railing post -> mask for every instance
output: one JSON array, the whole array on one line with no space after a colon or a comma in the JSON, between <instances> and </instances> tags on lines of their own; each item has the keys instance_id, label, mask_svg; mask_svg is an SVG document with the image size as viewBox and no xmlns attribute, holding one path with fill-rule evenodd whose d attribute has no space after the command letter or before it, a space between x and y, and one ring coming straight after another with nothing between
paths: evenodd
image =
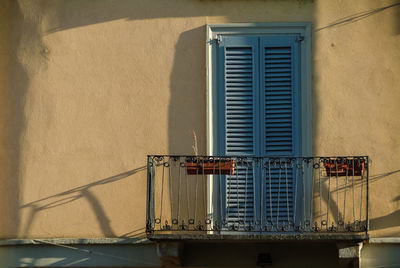
<instances>
[{"instance_id":1,"label":"railing post","mask_svg":"<svg viewBox=\"0 0 400 268\"><path fill-rule=\"evenodd\" d=\"M147 156L147 197L146 224L146 233L150 233L154 231L154 221L155 217L154 202L154 192L155 194L154 187L155 184L154 179L155 181L154 174L154 164L151 156Z\"/></svg>"},{"instance_id":2,"label":"railing post","mask_svg":"<svg viewBox=\"0 0 400 268\"><path fill-rule=\"evenodd\" d=\"M370 157L366 156L366 166L365 164L366 172L366 234L368 234L369 230L369 158Z\"/></svg>"}]
</instances>

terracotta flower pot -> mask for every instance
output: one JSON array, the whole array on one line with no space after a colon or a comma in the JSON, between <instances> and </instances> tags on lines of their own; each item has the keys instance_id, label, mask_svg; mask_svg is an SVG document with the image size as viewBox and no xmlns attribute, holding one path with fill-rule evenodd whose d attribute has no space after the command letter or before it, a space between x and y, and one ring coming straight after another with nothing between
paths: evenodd
<instances>
[{"instance_id":1,"label":"terracotta flower pot","mask_svg":"<svg viewBox=\"0 0 400 268\"><path fill-rule=\"evenodd\" d=\"M235 165L235 161L234 159L228 160L216 159L208 161L204 161L198 160L194 159L196 160L187 160L186 163L187 174L190 175L203 175L201 174L210 175L216 174L227 175L233 175L234 173Z\"/></svg>"},{"instance_id":2,"label":"terracotta flower pot","mask_svg":"<svg viewBox=\"0 0 400 268\"><path fill-rule=\"evenodd\" d=\"M329 160L326 162L324 164L326 170L327 176L333 176L337 177L342 176L361 176L364 168L364 159L340 159L336 160Z\"/></svg>"}]
</instances>

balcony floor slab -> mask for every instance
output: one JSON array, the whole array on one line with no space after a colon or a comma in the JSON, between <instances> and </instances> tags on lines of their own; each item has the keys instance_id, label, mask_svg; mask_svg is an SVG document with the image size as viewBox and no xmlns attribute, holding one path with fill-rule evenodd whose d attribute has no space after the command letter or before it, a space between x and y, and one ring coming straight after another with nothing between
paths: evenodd
<instances>
[{"instance_id":1,"label":"balcony floor slab","mask_svg":"<svg viewBox=\"0 0 400 268\"><path fill-rule=\"evenodd\" d=\"M273 234L148 234L148 239L155 241L176 241L199 242L224 242L228 241L237 242L285 242L320 242L324 241L336 242L340 241L353 242L360 242L368 240L369 236L365 233L350 234L348 233L301 233L291 234L275 233Z\"/></svg>"}]
</instances>

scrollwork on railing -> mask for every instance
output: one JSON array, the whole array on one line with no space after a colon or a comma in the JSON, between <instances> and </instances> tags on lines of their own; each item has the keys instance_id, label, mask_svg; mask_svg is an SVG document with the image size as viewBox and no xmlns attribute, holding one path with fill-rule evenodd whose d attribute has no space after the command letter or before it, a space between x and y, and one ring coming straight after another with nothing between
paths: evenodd
<instances>
[{"instance_id":1,"label":"scrollwork on railing","mask_svg":"<svg viewBox=\"0 0 400 268\"><path fill-rule=\"evenodd\" d=\"M147 208L147 232L215 232L219 233L242 232L246 233L257 232L261 233L290 232L295 233L302 232L319 233L324 232L351 233L368 231L368 157L362 156L316 157L268 157L246 156L182 156L154 155L148 157L149 182Z\"/></svg>"}]
</instances>

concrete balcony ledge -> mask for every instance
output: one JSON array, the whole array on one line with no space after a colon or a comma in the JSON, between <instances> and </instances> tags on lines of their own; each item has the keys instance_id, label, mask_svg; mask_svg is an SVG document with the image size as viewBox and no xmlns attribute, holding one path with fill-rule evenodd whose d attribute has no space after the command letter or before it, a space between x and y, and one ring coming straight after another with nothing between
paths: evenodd
<instances>
[{"instance_id":1,"label":"concrete balcony ledge","mask_svg":"<svg viewBox=\"0 0 400 268\"><path fill-rule=\"evenodd\" d=\"M369 237L364 233L360 234L348 233L324 233L312 234L308 233L294 234L282 234L276 233L278 234L148 234L146 238L143 237L139 238L42 238L20 239L0 239L0 247L4 246L35 245L53 245L96 245L107 244L124 245L147 244L152 244L158 241L200 241L208 242L212 241L216 242L221 241L248 241L254 242L258 241L263 242L282 242L286 241L290 242L301 241L308 241L312 242L323 241L343 241L356 242L367 241ZM370 243L376 243L383 242L380 240L385 240L386 244L388 239L377 239L371 238ZM390 242L395 243L400 243L400 238L390 239Z\"/></svg>"},{"instance_id":2,"label":"concrete balcony ledge","mask_svg":"<svg viewBox=\"0 0 400 268\"><path fill-rule=\"evenodd\" d=\"M146 238L142 237L140 238L42 238L20 239L0 239L0 247L5 246L40 245L95 245L108 244L123 245L146 244L154 243Z\"/></svg>"},{"instance_id":3,"label":"concrete balcony ledge","mask_svg":"<svg viewBox=\"0 0 400 268\"><path fill-rule=\"evenodd\" d=\"M367 233L358 233L360 234L352 233L298 233L294 234L292 233L256 234L175 234L148 234L148 239L155 241L184 241L191 242L189 241L200 242L227 242L225 241L250 242L297 242L337 242L341 241L352 242L360 242L367 241L369 237Z\"/></svg>"}]
</instances>

